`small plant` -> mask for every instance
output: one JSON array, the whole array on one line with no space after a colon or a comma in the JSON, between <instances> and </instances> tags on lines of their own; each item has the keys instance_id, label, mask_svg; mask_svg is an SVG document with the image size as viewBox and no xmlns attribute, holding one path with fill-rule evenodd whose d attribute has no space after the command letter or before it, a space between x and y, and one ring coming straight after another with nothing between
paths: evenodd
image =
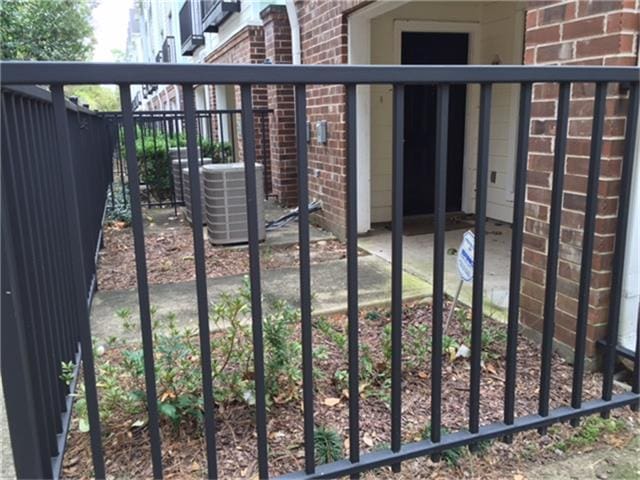
<instances>
[{"instance_id":1,"label":"small plant","mask_svg":"<svg viewBox=\"0 0 640 480\"><path fill-rule=\"evenodd\" d=\"M426 363L428 360L431 349L431 339L429 336L429 328L427 324L419 324L417 325L410 325L407 329L407 339L405 351L406 353L406 362L408 367L413 369L418 368Z\"/></svg>"},{"instance_id":2,"label":"small plant","mask_svg":"<svg viewBox=\"0 0 640 480\"><path fill-rule=\"evenodd\" d=\"M391 323L387 323L383 328L382 334L382 338L381 342L385 361L388 366L387 368L390 368L392 355L392 327Z\"/></svg>"},{"instance_id":3,"label":"small plant","mask_svg":"<svg viewBox=\"0 0 640 480\"><path fill-rule=\"evenodd\" d=\"M73 361L66 362L62 361L61 364L61 373L59 377L67 386L70 386L72 382L74 377L75 365Z\"/></svg>"},{"instance_id":4,"label":"small plant","mask_svg":"<svg viewBox=\"0 0 640 480\"><path fill-rule=\"evenodd\" d=\"M625 425L623 421L619 419L604 419L598 416L592 416L585 419L584 423L579 427L574 435L566 440L555 443L554 447L562 451L568 450L571 448L583 448L596 443L601 440L604 434L609 434L618 432L624 429Z\"/></svg>"},{"instance_id":5,"label":"small plant","mask_svg":"<svg viewBox=\"0 0 640 480\"><path fill-rule=\"evenodd\" d=\"M268 393L273 397L281 397L277 400L289 399L297 397L298 391L297 386L301 380L301 343L291 340L294 335L294 325L299 322L299 311L284 302L276 302L273 306L270 313L264 318L265 362L265 379Z\"/></svg>"},{"instance_id":6,"label":"small plant","mask_svg":"<svg viewBox=\"0 0 640 480\"><path fill-rule=\"evenodd\" d=\"M203 157L208 157L212 158L213 163L232 162L232 148L230 143L214 142L207 140L201 139L201 151Z\"/></svg>"},{"instance_id":7,"label":"small plant","mask_svg":"<svg viewBox=\"0 0 640 480\"><path fill-rule=\"evenodd\" d=\"M135 326L132 320L132 314L130 309L126 308L121 308L116 311L116 315L121 321L124 332L129 332L134 330Z\"/></svg>"},{"instance_id":8,"label":"small plant","mask_svg":"<svg viewBox=\"0 0 640 480\"><path fill-rule=\"evenodd\" d=\"M372 321L376 321L380 320L382 315L381 314L380 312L374 310L366 313L365 316L366 319Z\"/></svg>"},{"instance_id":9,"label":"small plant","mask_svg":"<svg viewBox=\"0 0 640 480\"><path fill-rule=\"evenodd\" d=\"M107 196L105 217L106 223L111 224L118 222L120 222L127 226L131 223L132 219L130 205L128 185L120 185L114 182L112 189L109 189Z\"/></svg>"},{"instance_id":10,"label":"small plant","mask_svg":"<svg viewBox=\"0 0 640 480\"><path fill-rule=\"evenodd\" d=\"M319 427L314 431L315 453L315 460L317 464L324 464L336 461L342 458L343 454L343 441L341 435L337 432L328 428L323 427Z\"/></svg>"},{"instance_id":11,"label":"small plant","mask_svg":"<svg viewBox=\"0 0 640 480\"><path fill-rule=\"evenodd\" d=\"M316 327L344 353L347 349L348 339L346 334L340 331L339 331L330 324L325 317L320 317L316 322Z\"/></svg>"},{"instance_id":12,"label":"small plant","mask_svg":"<svg viewBox=\"0 0 640 480\"><path fill-rule=\"evenodd\" d=\"M465 454L465 449L462 447L455 447L444 451L440 454L442 459L450 466L456 466L460 460ZM430 426L426 425L422 432L422 440L426 440L430 439ZM444 436L450 433L446 428L442 427L441 430L441 435Z\"/></svg>"}]
</instances>

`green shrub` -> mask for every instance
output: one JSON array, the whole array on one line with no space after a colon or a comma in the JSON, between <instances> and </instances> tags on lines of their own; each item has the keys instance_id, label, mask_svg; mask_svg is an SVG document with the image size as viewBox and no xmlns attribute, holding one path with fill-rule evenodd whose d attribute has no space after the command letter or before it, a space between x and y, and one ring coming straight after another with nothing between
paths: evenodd
<instances>
[{"instance_id":1,"label":"green shrub","mask_svg":"<svg viewBox=\"0 0 640 480\"><path fill-rule=\"evenodd\" d=\"M176 426L185 421L201 422L203 410L200 348L197 331L186 328L178 328L174 315L167 315L166 327L161 330L159 321L154 318L154 355L159 415ZM246 318L250 311L250 293L245 281L245 288L233 295L226 294L211 308L210 319L216 330L211 339L212 365L214 380L214 397L217 404L244 403L251 405L255 403L252 332ZM297 396L301 379L301 347L299 342L293 341L295 324L300 320L298 311L284 302L277 302L270 309L264 320L264 361L268 403L287 401ZM144 353L140 344L124 344L102 362L96 362L101 420L108 423L111 418L122 420L122 414L137 416L147 411L145 387ZM87 432L86 407L81 388L77 409L81 430ZM131 311L121 308L117 313L127 328L132 328ZM152 318L158 312L152 309Z\"/></svg>"},{"instance_id":2,"label":"green shrub","mask_svg":"<svg viewBox=\"0 0 640 480\"><path fill-rule=\"evenodd\" d=\"M343 441L341 435L337 432L328 428L323 427L319 427L314 431L315 453L315 459L317 464L324 464L333 462L342 458L343 454Z\"/></svg>"},{"instance_id":3,"label":"green shrub","mask_svg":"<svg viewBox=\"0 0 640 480\"><path fill-rule=\"evenodd\" d=\"M131 212L128 185L123 186L118 182L114 182L113 189L109 189L106 202L106 208L105 219L106 223L122 222L126 225L130 224L132 219Z\"/></svg>"},{"instance_id":4,"label":"green shrub","mask_svg":"<svg viewBox=\"0 0 640 480\"><path fill-rule=\"evenodd\" d=\"M202 139L199 144L201 147L201 155L204 157L208 157L212 158L213 163L231 163L232 159L232 149L230 143L218 142Z\"/></svg>"}]
</instances>

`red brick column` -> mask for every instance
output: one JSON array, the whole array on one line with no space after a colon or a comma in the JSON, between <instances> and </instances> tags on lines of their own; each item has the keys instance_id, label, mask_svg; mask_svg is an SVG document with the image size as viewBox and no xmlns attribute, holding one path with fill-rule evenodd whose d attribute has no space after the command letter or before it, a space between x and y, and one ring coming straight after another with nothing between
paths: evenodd
<instances>
[{"instance_id":1,"label":"red brick column","mask_svg":"<svg viewBox=\"0 0 640 480\"><path fill-rule=\"evenodd\" d=\"M271 166L272 192L281 204L287 206L294 206L297 202L297 162L295 136L294 96L292 85L268 85L267 90L268 108L274 111L269 115L268 128L271 150L270 154ZM271 5L260 12L263 23L265 50L265 58L273 64L292 64L291 33L286 8L282 6Z\"/></svg>"},{"instance_id":2,"label":"red brick column","mask_svg":"<svg viewBox=\"0 0 640 480\"><path fill-rule=\"evenodd\" d=\"M346 221L346 93L344 87L339 85L310 85L307 89L308 118L312 126L312 132L309 153L310 197L322 201L322 212L318 218L319 224L344 238ZM363 0L311 0L296 2L301 32L302 64L348 64L347 23L348 15L356 9L369 3ZM315 126L317 121L327 121L328 144L319 144L315 138Z\"/></svg>"},{"instance_id":3,"label":"red brick column","mask_svg":"<svg viewBox=\"0 0 640 480\"><path fill-rule=\"evenodd\" d=\"M262 26L246 26L222 45L218 47L205 59L205 63L238 64L260 64L265 62L264 34ZM261 117L255 114L254 126L256 149L256 161L263 162L263 149L270 152L268 128L265 128L266 134L263 141ZM266 86L257 84L252 87L252 101L254 109L266 109L268 105ZM237 161L243 161L243 150L241 130L241 119L239 113L235 117L234 132L238 140L237 145ZM269 193L271 189L271 169L268 156L264 166L265 180L265 193ZM235 102L238 110L241 106L241 89L236 85L235 92Z\"/></svg>"},{"instance_id":4,"label":"red brick column","mask_svg":"<svg viewBox=\"0 0 640 480\"><path fill-rule=\"evenodd\" d=\"M638 1L575 1L537 4L527 11L524 64L599 65L635 65L637 61L638 19ZM594 93L594 84L573 84L571 92L569 126L562 211L555 338L557 349L570 358L574 349L579 280ZM535 332L541 332L552 177L554 137L556 124L558 86L554 84L536 84L533 91L532 116L525 219L521 305L521 317L524 325ZM608 90L600 180L595 242L589 306L587 355L594 355L596 341L604 336L606 331L613 251L618 202L618 191L627 105L627 92L617 84L611 84Z\"/></svg>"}]
</instances>

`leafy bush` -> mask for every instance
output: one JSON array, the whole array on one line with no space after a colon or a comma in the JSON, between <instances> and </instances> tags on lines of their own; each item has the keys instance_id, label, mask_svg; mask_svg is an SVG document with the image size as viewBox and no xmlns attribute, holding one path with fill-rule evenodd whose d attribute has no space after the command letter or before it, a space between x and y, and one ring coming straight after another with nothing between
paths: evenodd
<instances>
[{"instance_id":1,"label":"leafy bush","mask_svg":"<svg viewBox=\"0 0 640 480\"><path fill-rule=\"evenodd\" d=\"M203 413L202 384L199 341L195 330L178 328L174 315L169 315L166 329L161 330L154 318L154 355L159 415L176 427L186 421L201 422ZM255 403L252 332L246 321L250 310L250 293L245 282L245 287L235 295L224 295L212 306L210 320L217 330L211 337L212 364L216 404L245 403L251 405ZM123 344L102 362L96 362L101 420L108 423L110 419L122 422L122 414L138 416L147 411L145 387L144 354L141 345ZM274 303L264 320L265 364L265 376L268 403L287 401L297 396L301 379L301 348L299 342L292 342L295 324L299 318L297 310L283 302ZM77 408L81 430L87 431L86 405L81 391ZM121 308L117 313L126 328L133 328L130 311ZM138 419L135 423L144 422ZM152 317L156 312L152 309Z\"/></svg>"},{"instance_id":2,"label":"leafy bush","mask_svg":"<svg viewBox=\"0 0 640 480\"><path fill-rule=\"evenodd\" d=\"M171 197L171 189L172 167L170 158L166 146L164 135L157 133L155 138L151 135L141 136L136 141L136 153L141 181L146 185L148 194L159 200L165 200ZM168 145L175 146L175 139Z\"/></svg>"},{"instance_id":3,"label":"leafy bush","mask_svg":"<svg viewBox=\"0 0 640 480\"><path fill-rule=\"evenodd\" d=\"M200 144L201 146L201 153L203 157L208 157L212 158L213 163L230 163L232 160L232 149L230 143L210 141L202 139Z\"/></svg>"},{"instance_id":4,"label":"leafy bush","mask_svg":"<svg viewBox=\"0 0 640 480\"><path fill-rule=\"evenodd\" d=\"M132 219L131 214L128 185L123 186L118 182L114 182L113 187L113 191L109 189L106 202L106 210L105 219L107 223L122 222L126 225L130 224ZM122 190L124 187L124 199Z\"/></svg>"}]
</instances>

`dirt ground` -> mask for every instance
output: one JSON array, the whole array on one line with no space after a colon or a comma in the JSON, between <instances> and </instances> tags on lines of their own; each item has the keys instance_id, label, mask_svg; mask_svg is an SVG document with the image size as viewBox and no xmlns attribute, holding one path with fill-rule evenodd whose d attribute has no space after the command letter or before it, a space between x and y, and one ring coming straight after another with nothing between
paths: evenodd
<instances>
[{"instance_id":1,"label":"dirt ground","mask_svg":"<svg viewBox=\"0 0 640 480\"><path fill-rule=\"evenodd\" d=\"M511 478L521 480L555 474L543 467L561 459L575 458L577 466L583 452L600 450L604 446L626 448L638 432L639 417L627 409L620 409L613 412L614 423L603 426L596 419L577 429L564 425L554 425L544 437L533 431L519 434L510 446L497 441L483 447L480 453L471 455L466 449L460 449L454 462L444 461L435 463L423 458L404 463L402 476L394 477L386 467L367 473L364 478ZM389 384L385 373L385 328L389 323L389 311L384 308L360 312L360 343L366 349L374 372L360 394L360 444L363 452L389 447L390 427ZM326 325L339 334L347 332L345 315L335 315L315 322L314 349L322 348L327 353L314 362L314 369L320 373L315 380L315 425L337 432L344 443L343 455L348 454L348 398L344 384L336 380L338 372L347 369L347 351L327 331ZM431 324L430 305L413 304L405 307L403 319L403 383L402 430L404 443L420 440L430 419L430 368L425 354L424 363L416 362L422 354L410 346L412 327ZM254 411L247 404L234 402L227 404L218 403L216 408L218 465L221 478L257 478ZM302 469L303 463L303 440L301 403L299 395L271 404L268 413L268 430L270 471L272 476ZM104 426L104 445L108 472L115 477L139 478L151 476L147 428L131 428L131 418L124 414L113 416L109 424ZM201 425L186 421L177 428L164 420L162 426L165 478L202 478L206 471L205 442ZM484 366L482 374L480 419L482 424L501 421L504 390L504 325L487 318L484 329L493 333L483 348ZM451 432L466 428L468 417L469 362L464 358L454 358L455 349L446 350L443 368L443 396L442 424ZM528 415L537 411L540 359L538 346L520 335L518 349L518 379L516 393L516 416ZM86 478L90 476L89 435L72 428L64 470L66 478ZM560 356L553 356L551 408L570 403L572 368ZM602 376L587 372L584 381L584 400L599 398ZM449 335L461 345L468 340L468 323L457 321L450 326ZM100 361L113 362L117 358L107 353Z\"/></svg>"},{"instance_id":2,"label":"dirt ground","mask_svg":"<svg viewBox=\"0 0 640 480\"><path fill-rule=\"evenodd\" d=\"M145 245L148 280L150 284L166 284L195 280L195 264L193 250L193 235L190 225L184 221L179 220L161 228L148 228L145 232ZM104 249L100 252L97 275L99 288L104 291L136 288L136 273L133 237L131 227L106 226L104 232ZM215 247L205 240L206 273L208 277L220 277L247 273L249 269L248 251L246 247ZM293 267L299 265L299 250L297 245L279 246L261 245L261 269L275 269L285 267ZM310 243L310 255L312 264L346 257L345 245L336 240L322 240Z\"/></svg>"}]
</instances>

